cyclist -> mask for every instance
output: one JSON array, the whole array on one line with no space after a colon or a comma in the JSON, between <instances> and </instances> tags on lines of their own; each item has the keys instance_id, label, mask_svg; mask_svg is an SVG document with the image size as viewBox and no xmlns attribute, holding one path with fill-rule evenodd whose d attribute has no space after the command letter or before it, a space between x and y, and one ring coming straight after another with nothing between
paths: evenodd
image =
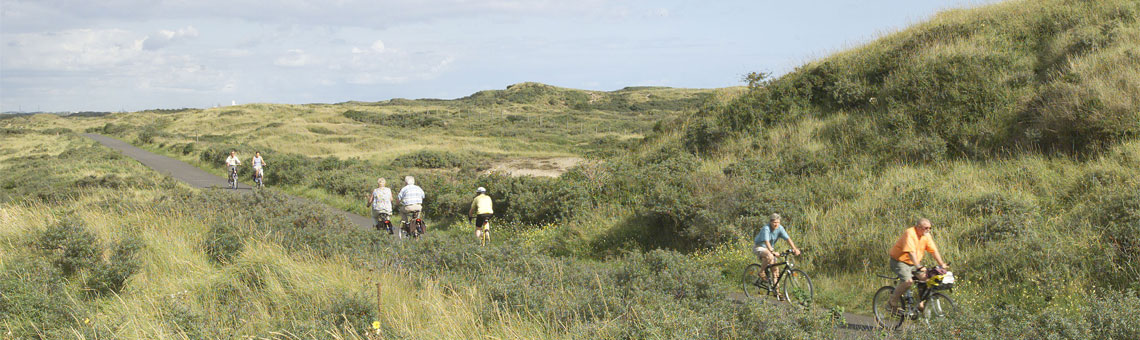
<instances>
[{"instance_id":1,"label":"cyclist","mask_svg":"<svg viewBox=\"0 0 1140 340\"><path fill-rule=\"evenodd\" d=\"M375 226L377 230L381 230L381 225L386 218L392 214L392 192L390 188L386 187L386 178L379 178L377 181L378 187L374 189L371 193L366 206L371 207L372 212L372 216L376 223ZM388 233L393 234L392 230L388 228Z\"/></svg>"},{"instance_id":2,"label":"cyclist","mask_svg":"<svg viewBox=\"0 0 1140 340\"><path fill-rule=\"evenodd\" d=\"M425 193L419 186L415 185L415 180L411 175L404 178L406 184L399 192L397 197L402 207L401 212L402 223L405 229L408 229L411 222L410 217L417 212L422 212L422 204L425 197ZM421 233L424 231L417 231Z\"/></svg>"},{"instance_id":3,"label":"cyclist","mask_svg":"<svg viewBox=\"0 0 1140 340\"><path fill-rule=\"evenodd\" d=\"M259 151L258 150L252 160L252 165L255 171L255 175L258 179L259 183L264 180L263 166L266 165Z\"/></svg>"},{"instance_id":4,"label":"cyclist","mask_svg":"<svg viewBox=\"0 0 1140 340\"><path fill-rule=\"evenodd\" d=\"M475 218L475 234L478 240L484 233L489 234L490 225L489 222L493 214L492 203L492 199L486 192L485 187L478 187L476 190L476 197L474 198L469 210L469 220Z\"/></svg>"},{"instance_id":5,"label":"cyclist","mask_svg":"<svg viewBox=\"0 0 1140 340\"><path fill-rule=\"evenodd\" d=\"M754 251L756 255L765 269L761 274L761 279L765 279L767 267L775 263L779 253L775 251L774 245L781 239L787 240L794 254L799 255L800 251L796 246L785 229L781 224L781 216L777 213L771 214L769 223L762 227L754 240ZM779 276L779 272L773 273L772 281L775 282Z\"/></svg>"},{"instance_id":6,"label":"cyclist","mask_svg":"<svg viewBox=\"0 0 1140 340\"><path fill-rule=\"evenodd\" d=\"M241 165L241 162L237 155L236 150L232 150L230 154L225 161L229 169L228 177L229 175L232 180L232 175L237 171L237 167Z\"/></svg>"},{"instance_id":7,"label":"cyclist","mask_svg":"<svg viewBox=\"0 0 1140 340\"><path fill-rule=\"evenodd\" d=\"M888 304L892 311L899 308L899 298L913 283L916 279L920 281L925 280L925 268L918 269L925 252L931 253L936 262L943 268L948 269L949 265L944 262L936 246L930 231L932 227L930 220L921 217L913 226L904 230L895 244L889 251L891 271L901 278L900 284L896 286Z\"/></svg>"}]
</instances>

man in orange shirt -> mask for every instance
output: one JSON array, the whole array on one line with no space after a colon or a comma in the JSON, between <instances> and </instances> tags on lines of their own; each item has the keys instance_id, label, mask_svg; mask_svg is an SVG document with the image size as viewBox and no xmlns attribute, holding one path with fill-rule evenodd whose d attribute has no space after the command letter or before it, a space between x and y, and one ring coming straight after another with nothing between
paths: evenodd
<instances>
[{"instance_id":1,"label":"man in orange shirt","mask_svg":"<svg viewBox=\"0 0 1140 340\"><path fill-rule=\"evenodd\" d=\"M920 264L924 254L929 251L940 266L948 269L949 267L943 260L929 231L932 227L930 221L925 218L920 218L915 225L905 230L896 243L889 251L891 271L902 278L902 282L896 287L889 301L889 305L894 308L899 306L899 298L913 283L915 278L912 274ZM925 279L925 272L919 272L917 279L921 280Z\"/></svg>"}]
</instances>

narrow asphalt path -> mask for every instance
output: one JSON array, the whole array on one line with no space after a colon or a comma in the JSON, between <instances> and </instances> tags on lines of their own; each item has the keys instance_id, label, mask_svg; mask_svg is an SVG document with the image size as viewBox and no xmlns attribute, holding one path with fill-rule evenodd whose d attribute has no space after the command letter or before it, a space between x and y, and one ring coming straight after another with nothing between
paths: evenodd
<instances>
[{"instance_id":1,"label":"narrow asphalt path","mask_svg":"<svg viewBox=\"0 0 1140 340\"><path fill-rule=\"evenodd\" d=\"M224 188L228 186L227 179L209 173L203 170L179 160L149 152L117 139L101 135L88 133L82 135L98 142L107 147L120 151L125 155L134 159L158 172L184 182L196 188L209 188L213 187ZM295 199L325 206L332 211L342 215L358 226L371 230L373 226L371 218L351 213L325 205L325 204L294 196ZM239 183L237 191L242 192L252 192L252 187Z\"/></svg>"},{"instance_id":2,"label":"narrow asphalt path","mask_svg":"<svg viewBox=\"0 0 1140 340\"><path fill-rule=\"evenodd\" d=\"M226 179L209 173L179 160L149 152L117 139L97 134L83 134L83 136L90 138L108 147L119 151L160 173L182 181L196 188L209 188L213 187L224 188L228 185ZM874 317L849 313L844 313L846 324L840 327L838 337L845 339L853 339L866 338L870 331L876 329ZM373 223L370 218L330 207L331 211L341 214L360 227L371 230ZM728 294L729 299L742 303L750 300L741 293L736 292ZM252 187L240 183L237 192L252 192ZM293 198L326 206L325 204L298 197ZM765 298L766 302L779 303L771 299Z\"/></svg>"}]
</instances>

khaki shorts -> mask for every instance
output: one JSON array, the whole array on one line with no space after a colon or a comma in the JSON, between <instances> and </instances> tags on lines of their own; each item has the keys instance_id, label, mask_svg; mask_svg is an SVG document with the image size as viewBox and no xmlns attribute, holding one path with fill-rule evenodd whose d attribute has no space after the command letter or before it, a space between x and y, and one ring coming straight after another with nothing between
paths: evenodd
<instances>
[{"instance_id":1,"label":"khaki shorts","mask_svg":"<svg viewBox=\"0 0 1140 340\"><path fill-rule=\"evenodd\" d=\"M401 207L401 219L402 221L410 223L411 221L410 217L413 213L422 211L422 204L412 204L414 205L409 205Z\"/></svg>"},{"instance_id":2,"label":"khaki shorts","mask_svg":"<svg viewBox=\"0 0 1140 340\"><path fill-rule=\"evenodd\" d=\"M904 263L895 259L891 258L890 261L890 268L892 273L894 273L898 276L904 281L908 281L913 279L913 272L916 270L916 266Z\"/></svg>"},{"instance_id":3,"label":"khaki shorts","mask_svg":"<svg viewBox=\"0 0 1140 340\"><path fill-rule=\"evenodd\" d=\"M764 257L767 255L771 254L771 253L768 248L767 248L763 246L759 246L753 249L754 253L757 257L757 258L760 262L764 262Z\"/></svg>"}]
</instances>

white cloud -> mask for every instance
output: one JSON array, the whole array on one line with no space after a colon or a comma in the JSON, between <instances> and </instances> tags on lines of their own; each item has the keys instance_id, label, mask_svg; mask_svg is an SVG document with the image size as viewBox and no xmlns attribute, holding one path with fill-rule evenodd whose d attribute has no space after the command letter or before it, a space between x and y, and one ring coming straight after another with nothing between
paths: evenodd
<instances>
[{"instance_id":1,"label":"white cloud","mask_svg":"<svg viewBox=\"0 0 1140 340\"><path fill-rule=\"evenodd\" d=\"M336 56L332 57L343 62L329 64L329 70L344 71L345 82L360 85L405 83L414 80L431 79L448 70L449 65L454 61L454 57L436 52L411 52L396 48L387 47L381 40L376 40L369 47L352 46L348 55Z\"/></svg>"},{"instance_id":2,"label":"white cloud","mask_svg":"<svg viewBox=\"0 0 1140 340\"><path fill-rule=\"evenodd\" d=\"M143 48L150 50L155 50L166 46L177 41L198 37L198 31L192 26L187 26L189 27L179 29L175 31L167 30L161 30L145 38L144 37Z\"/></svg>"},{"instance_id":3,"label":"white cloud","mask_svg":"<svg viewBox=\"0 0 1140 340\"><path fill-rule=\"evenodd\" d=\"M129 31L114 29L79 29L57 32L27 33L4 36L4 57L0 64L4 69L45 70L86 70L111 66L137 58L142 54L142 40Z\"/></svg>"},{"instance_id":4,"label":"white cloud","mask_svg":"<svg viewBox=\"0 0 1140 340\"><path fill-rule=\"evenodd\" d=\"M1 3L3 8L1 20L8 31L24 31L44 26L47 21L53 26L68 25L79 27L109 20L141 21L148 20L199 18L217 18L238 19L255 23L286 24L300 22L329 25L380 28L403 24L458 18L493 16L591 14L605 13L608 0L391 0L384 1L364 0L298 0L282 1L260 0L210 0L188 1L121 0L101 1L79 0L51 0L29 1L7 0Z\"/></svg>"},{"instance_id":5,"label":"white cloud","mask_svg":"<svg viewBox=\"0 0 1140 340\"><path fill-rule=\"evenodd\" d=\"M303 67L312 65L316 63L315 57L311 56L301 49L291 49L284 55L279 57L274 61L274 65L286 67Z\"/></svg>"},{"instance_id":6,"label":"white cloud","mask_svg":"<svg viewBox=\"0 0 1140 340\"><path fill-rule=\"evenodd\" d=\"M220 48L212 50L212 54L220 56L232 58L247 57L253 55L253 51L248 49L232 48Z\"/></svg>"}]
</instances>

